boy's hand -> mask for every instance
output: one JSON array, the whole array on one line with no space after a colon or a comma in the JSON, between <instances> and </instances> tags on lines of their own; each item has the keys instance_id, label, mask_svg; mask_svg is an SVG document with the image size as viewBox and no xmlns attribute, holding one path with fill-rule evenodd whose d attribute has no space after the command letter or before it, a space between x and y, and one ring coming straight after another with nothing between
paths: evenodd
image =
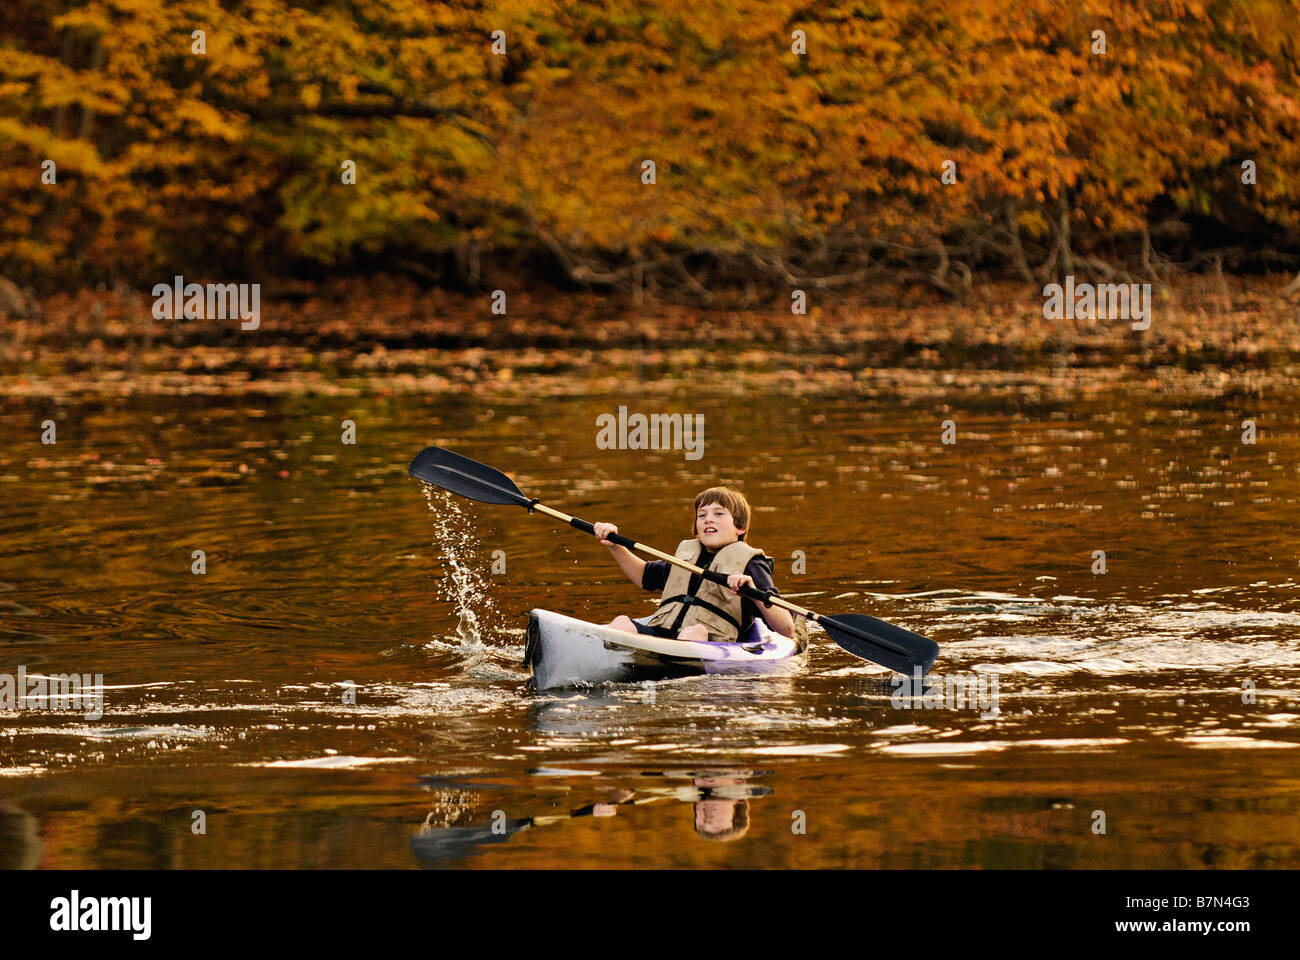
<instances>
[{"instance_id":1,"label":"boy's hand","mask_svg":"<svg viewBox=\"0 0 1300 960\"><path fill-rule=\"evenodd\" d=\"M596 535L602 544L609 546L613 545L605 538L618 532L617 526L613 524L604 522L597 522L592 524Z\"/></svg>"},{"instance_id":2,"label":"boy's hand","mask_svg":"<svg viewBox=\"0 0 1300 960\"><path fill-rule=\"evenodd\" d=\"M754 583L751 577L743 574L733 574L728 577L727 583L729 587L735 595L739 595L739 589L743 584L754 588Z\"/></svg>"}]
</instances>

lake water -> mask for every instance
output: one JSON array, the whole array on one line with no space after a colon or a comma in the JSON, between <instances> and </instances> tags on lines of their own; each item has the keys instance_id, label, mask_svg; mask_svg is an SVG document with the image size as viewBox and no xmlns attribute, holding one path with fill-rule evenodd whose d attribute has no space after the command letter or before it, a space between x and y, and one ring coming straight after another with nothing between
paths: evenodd
<instances>
[{"instance_id":1,"label":"lake water","mask_svg":"<svg viewBox=\"0 0 1300 960\"><path fill-rule=\"evenodd\" d=\"M1300 444L1298 368L1143 367L1118 361L999 370L999 364L854 366L834 356L748 359L709 352L618 352L571 370L562 351L519 350L509 376L479 368L472 351L447 351L445 376L375 372L297 386L194 375L127 391L119 380L25 382L10 370L0 405L0 674L102 674L103 717L30 708L0 712L0 866L209 868L214 867L1300 867ZM817 632L803 673L771 679L702 678L582 691L528 693L521 664L525 612L538 606L596 621L654 609L593 539L524 510L430 496L404 473L412 455L435 443L507 471L531 497L669 551L688 532L693 494L716 481L739 484L757 509L749 540L776 558L778 588L819 613L869 613L934 638L942 648L935 675L998 678L998 710L900 708L881 668L854 659ZM629 412L703 414L705 453L597 449L597 416ZM57 421L57 444L39 442L45 419ZM1257 422L1258 443L1240 442L1245 418ZM954 421L956 444L940 443L943 420ZM340 442L345 419L356 424L356 445ZM191 573L195 550L205 551L206 574Z\"/></svg>"}]
</instances>

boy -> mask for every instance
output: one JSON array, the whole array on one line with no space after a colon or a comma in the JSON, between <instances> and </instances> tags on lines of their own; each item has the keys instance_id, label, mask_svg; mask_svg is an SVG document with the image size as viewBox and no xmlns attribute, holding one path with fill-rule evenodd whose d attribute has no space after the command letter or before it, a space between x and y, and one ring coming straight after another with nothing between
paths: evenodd
<instances>
[{"instance_id":1,"label":"boy","mask_svg":"<svg viewBox=\"0 0 1300 960\"><path fill-rule=\"evenodd\" d=\"M747 632L758 614L772 629L788 637L793 635L794 623L788 610L739 596L739 587L745 585L777 593L772 580L773 560L743 541L750 524L751 507L742 493L726 487L710 487L695 498L695 539L681 541L675 553L678 558L727 575L727 588L661 560L645 562L625 548L604 539L618 529L611 523L594 523L595 532L631 581L649 591L663 591L658 612L644 625L622 614L606 625L625 632L696 641L734 642Z\"/></svg>"}]
</instances>

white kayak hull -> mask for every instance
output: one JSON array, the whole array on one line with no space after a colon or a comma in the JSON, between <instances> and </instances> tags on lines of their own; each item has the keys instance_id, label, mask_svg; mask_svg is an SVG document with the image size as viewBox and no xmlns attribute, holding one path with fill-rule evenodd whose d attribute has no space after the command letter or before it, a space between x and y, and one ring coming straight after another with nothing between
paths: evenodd
<instances>
[{"instance_id":1,"label":"white kayak hull","mask_svg":"<svg viewBox=\"0 0 1300 960\"><path fill-rule=\"evenodd\" d=\"M806 648L802 642L771 631L760 619L739 642L729 643L684 641L623 632L541 609L531 610L526 640L525 666L531 668L536 689L578 687L607 683L631 683L694 675L757 674L784 674L800 670Z\"/></svg>"}]
</instances>

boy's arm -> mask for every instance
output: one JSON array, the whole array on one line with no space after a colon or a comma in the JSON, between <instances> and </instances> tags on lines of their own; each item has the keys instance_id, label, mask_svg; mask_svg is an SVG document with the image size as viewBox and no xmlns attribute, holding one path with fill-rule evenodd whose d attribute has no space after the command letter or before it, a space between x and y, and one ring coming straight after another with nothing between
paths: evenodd
<instances>
[{"instance_id":1,"label":"boy's arm","mask_svg":"<svg viewBox=\"0 0 1300 960\"><path fill-rule=\"evenodd\" d=\"M772 629L786 637L792 637L794 632L794 623L793 618L789 611L773 605L765 605L756 599L754 602L761 616Z\"/></svg>"},{"instance_id":2,"label":"boy's arm","mask_svg":"<svg viewBox=\"0 0 1300 960\"><path fill-rule=\"evenodd\" d=\"M794 630L793 616L786 609L773 605L767 605L757 600L752 601L767 625L777 632L787 637L793 636ZM771 577L771 571L761 558L756 558L747 566L745 579L757 589L777 592Z\"/></svg>"},{"instance_id":3,"label":"boy's arm","mask_svg":"<svg viewBox=\"0 0 1300 960\"><path fill-rule=\"evenodd\" d=\"M637 586L641 588L646 562L624 547L610 542L606 539L610 534L617 533L617 525L599 522L592 525L596 534L602 544L606 545L612 555L626 576Z\"/></svg>"}]
</instances>

